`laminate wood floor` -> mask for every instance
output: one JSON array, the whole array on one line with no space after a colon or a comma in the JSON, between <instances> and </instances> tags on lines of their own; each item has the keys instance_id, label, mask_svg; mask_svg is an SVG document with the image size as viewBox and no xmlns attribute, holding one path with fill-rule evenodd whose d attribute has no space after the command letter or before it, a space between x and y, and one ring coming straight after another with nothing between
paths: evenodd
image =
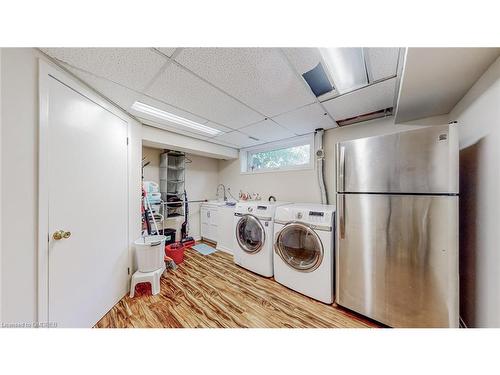
<instances>
[{"instance_id":1,"label":"laminate wood floor","mask_svg":"<svg viewBox=\"0 0 500 375\"><path fill-rule=\"evenodd\" d=\"M234 264L231 255L219 251L205 257L191 249L186 249L184 262L174 271L168 270L168 277L161 279L161 292L154 296L144 293L131 298L127 295L118 303L95 325L99 328L124 328L128 327L149 328L199 328L210 327L219 328L228 327L232 328L243 327L270 328L286 327L291 328L345 328L378 327L375 323L346 310L316 301L286 288L273 280L259 276Z\"/></svg>"}]
</instances>

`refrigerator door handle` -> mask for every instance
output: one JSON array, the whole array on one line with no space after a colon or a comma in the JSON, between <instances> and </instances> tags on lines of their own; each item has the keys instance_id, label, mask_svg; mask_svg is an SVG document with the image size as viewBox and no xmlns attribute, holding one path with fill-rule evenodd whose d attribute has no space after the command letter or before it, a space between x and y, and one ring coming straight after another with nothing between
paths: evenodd
<instances>
[{"instance_id":1,"label":"refrigerator door handle","mask_svg":"<svg viewBox=\"0 0 500 375\"><path fill-rule=\"evenodd\" d=\"M345 146L340 146L340 158L339 165L340 163L339 177L340 181L339 182L339 186L341 186L342 192L345 192Z\"/></svg>"},{"instance_id":2,"label":"refrigerator door handle","mask_svg":"<svg viewBox=\"0 0 500 375\"><path fill-rule=\"evenodd\" d=\"M339 203L339 209L340 235L340 239L344 239L345 237L345 194L341 194L341 198Z\"/></svg>"}]
</instances>

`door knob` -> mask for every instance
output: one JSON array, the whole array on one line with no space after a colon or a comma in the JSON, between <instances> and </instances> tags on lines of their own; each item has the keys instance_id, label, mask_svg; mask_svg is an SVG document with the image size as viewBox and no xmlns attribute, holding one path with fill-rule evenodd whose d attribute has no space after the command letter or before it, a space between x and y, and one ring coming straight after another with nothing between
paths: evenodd
<instances>
[{"instance_id":1,"label":"door knob","mask_svg":"<svg viewBox=\"0 0 500 375\"><path fill-rule=\"evenodd\" d=\"M52 237L53 237L54 240L68 239L71 235L71 232L67 232L63 230L59 230L59 231L54 232Z\"/></svg>"}]
</instances>

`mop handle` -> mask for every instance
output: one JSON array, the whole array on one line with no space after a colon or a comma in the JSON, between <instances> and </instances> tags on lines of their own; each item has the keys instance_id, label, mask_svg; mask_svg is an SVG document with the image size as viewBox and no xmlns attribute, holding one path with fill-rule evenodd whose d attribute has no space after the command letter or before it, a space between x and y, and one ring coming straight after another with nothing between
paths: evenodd
<instances>
[{"instance_id":1,"label":"mop handle","mask_svg":"<svg viewBox=\"0 0 500 375\"><path fill-rule=\"evenodd\" d=\"M156 230L156 234L159 234L159 232L154 215L152 211L151 205L147 196L147 194L145 198L146 200L147 206L151 215L153 221L154 227Z\"/></svg>"}]
</instances>

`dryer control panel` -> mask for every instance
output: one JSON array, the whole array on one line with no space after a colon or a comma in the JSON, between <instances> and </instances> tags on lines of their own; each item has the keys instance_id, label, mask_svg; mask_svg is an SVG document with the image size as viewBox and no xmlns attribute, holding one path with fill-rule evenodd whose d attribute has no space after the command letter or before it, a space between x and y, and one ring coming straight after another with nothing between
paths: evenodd
<instances>
[{"instance_id":1,"label":"dryer control panel","mask_svg":"<svg viewBox=\"0 0 500 375\"><path fill-rule=\"evenodd\" d=\"M307 210L297 210L294 214L294 219L296 220L314 224L330 224L332 221L332 213L330 212L319 211Z\"/></svg>"}]
</instances>

